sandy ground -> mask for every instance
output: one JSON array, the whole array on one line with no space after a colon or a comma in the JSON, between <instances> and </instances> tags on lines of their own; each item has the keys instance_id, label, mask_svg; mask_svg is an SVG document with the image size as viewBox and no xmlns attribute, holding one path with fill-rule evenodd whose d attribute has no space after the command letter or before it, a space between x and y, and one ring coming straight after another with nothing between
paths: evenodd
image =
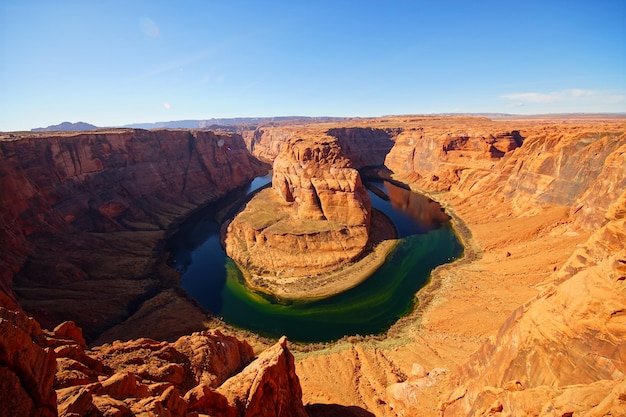
<instances>
[{"instance_id":1,"label":"sandy ground","mask_svg":"<svg viewBox=\"0 0 626 417\"><path fill-rule=\"evenodd\" d=\"M487 210L480 203L440 196L433 196L457 216L456 229L461 232L466 248L466 257L435 272L431 284L418 294L421 304L411 317L405 318L392 329L384 340L351 340L342 342L323 350L310 353L297 353L297 371L302 385L305 404L316 405L310 408L311 415L332 415L330 404L342 405L342 415L367 416L395 416L386 399L386 386L407 379L416 363L429 371L435 368L453 369L464 362L490 335L494 334L510 313L520 305L538 295L551 272L565 261L579 244L588 239L588 233L572 229L567 222L568 208L552 206L533 216L513 216L510 210L495 208ZM436 385L423 404L424 415L438 415L438 394Z\"/></svg>"}]
</instances>

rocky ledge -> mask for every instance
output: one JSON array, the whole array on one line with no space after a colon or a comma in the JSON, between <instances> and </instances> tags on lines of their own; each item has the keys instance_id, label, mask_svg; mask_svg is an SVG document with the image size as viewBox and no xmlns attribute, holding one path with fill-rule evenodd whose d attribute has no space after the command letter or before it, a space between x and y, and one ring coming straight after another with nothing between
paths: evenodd
<instances>
[{"instance_id":1,"label":"rocky ledge","mask_svg":"<svg viewBox=\"0 0 626 417\"><path fill-rule=\"evenodd\" d=\"M257 415L307 416L301 401L302 391L296 374L294 357L289 351L284 337L257 357L248 343L223 334L219 330L198 332L182 337L171 343L144 338L122 342L118 341L91 349L87 348L81 329L72 322L64 322L51 331L43 330L35 320L18 311L13 311L0 307L0 394L2 401L0 416L36 416L40 417L65 416L157 416L177 417L206 415L230 417Z\"/></svg>"}]
</instances>

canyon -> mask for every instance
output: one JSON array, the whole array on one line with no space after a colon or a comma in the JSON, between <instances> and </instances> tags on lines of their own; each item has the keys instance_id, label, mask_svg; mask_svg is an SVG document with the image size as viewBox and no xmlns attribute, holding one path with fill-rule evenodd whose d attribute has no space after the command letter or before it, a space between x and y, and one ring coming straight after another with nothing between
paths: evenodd
<instances>
[{"instance_id":1,"label":"canyon","mask_svg":"<svg viewBox=\"0 0 626 417\"><path fill-rule=\"evenodd\" d=\"M56 415L308 415L312 416L505 415L622 415L626 413L626 287L626 123L622 120L533 119L492 121L486 118L405 116L340 122L274 125L239 134L202 131L128 129L82 133L0 134L0 177L2 269L0 299L0 366L5 414ZM166 265L162 255L164 241L184 218L269 169L269 162L279 167L278 192L289 200L300 184L285 158L281 176L281 154L306 155L301 138L342 148L336 169L374 168L441 203L466 247L464 257L434 270L429 284L416 295L420 303L415 311L395 324L384 336L351 337L329 345L300 346L284 340L269 341L227 326L209 315L179 288L178 275ZM367 213L357 209L360 224L366 224Z\"/></svg>"}]
</instances>

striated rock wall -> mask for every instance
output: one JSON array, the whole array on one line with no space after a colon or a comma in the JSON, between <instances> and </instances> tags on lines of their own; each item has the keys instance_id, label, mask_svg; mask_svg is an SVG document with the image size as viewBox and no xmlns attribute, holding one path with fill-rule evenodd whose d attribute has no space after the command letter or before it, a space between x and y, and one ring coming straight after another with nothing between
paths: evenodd
<instances>
[{"instance_id":1,"label":"striated rock wall","mask_svg":"<svg viewBox=\"0 0 626 417\"><path fill-rule=\"evenodd\" d=\"M368 195L357 170L353 168L350 159L344 156L342 148L334 141L313 141L295 140L274 160L272 186L286 203L294 203L298 218L302 220L325 220L351 226L355 225L369 227L369 220L371 213L371 205Z\"/></svg>"},{"instance_id":2,"label":"striated rock wall","mask_svg":"<svg viewBox=\"0 0 626 417\"><path fill-rule=\"evenodd\" d=\"M358 169L373 166L380 166L384 165L385 158L394 145L394 139L402 130L402 128L385 128L385 129L366 127L347 127L345 128L332 128L328 130L327 135L337 138L338 142L347 158L351 161L352 166Z\"/></svg>"},{"instance_id":3,"label":"striated rock wall","mask_svg":"<svg viewBox=\"0 0 626 417\"><path fill-rule=\"evenodd\" d=\"M626 135L612 132L598 132L588 131L561 138L555 135L545 137L538 132L529 137L524 146L509 162L502 171L510 173L503 190L503 195L508 199L521 211L531 209L538 206L558 205L572 207L572 212L578 220L578 224L589 230L596 230L600 225L610 203L617 198L626 185L624 177L624 150L626 150Z\"/></svg>"},{"instance_id":4,"label":"striated rock wall","mask_svg":"<svg viewBox=\"0 0 626 417\"><path fill-rule=\"evenodd\" d=\"M524 139L518 131L504 132L494 132L489 129L482 131L469 133L465 132L460 133L442 132L437 129L424 131L424 128L412 128L401 133L396 139L396 143L385 159L385 165L400 179L416 184L425 189L437 191L448 191L460 181L463 172L469 168L485 171L493 170L497 162L507 154L522 145Z\"/></svg>"},{"instance_id":5,"label":"striated rock wall","mask_svg":"<svg viewBox=\"0 0 626 417\"><path fill-rule=\"evenodd\" d=\"M33 314L48 328L71 318L84 326L90 338L129 316L137 306L163 288L176 285L177 276L156 261L157 250L170 226L200 206L247 182L262 171L261 165L248 154L241 136L233 134L217 134L206 131L165 131L115 130L95 133L29 135L18 140L0 140L0 236L2 273L0 284L4 304L16 307L12 287L19 296L22 307Z\"/></svg>"},{"instance_id":6,"label":"striated rock wall","mask_svg":"<svg viewBox=\"0 0 626 417\"><path fill-rule=\"evenodd\" d=\"M419 128L407 129L399 135L393 148L384 162L398 179L405 180L429 191L450 191L467 198L483 197L487 201L511 204L517 215L535 213L543 207L554 205L570 207L577 224L592 231L601 225L604 214L626 185L623 172L626 135L611 125L583 125L531 126L503 133L492 133L499 126L487 125L482 129L474 128L467 133L441 133L439 128ZM449 130L461 130L457 126Z\"/></svg>"},{"instance_id":7,"label":"striated rock wall","mask_svg":"<svg viewBox=\"0 0 626 417\"><path fill-rule=\"evenodd\" d=\"M243 135L246 145L251 154L263 161L267 163L272 163L281 150L284 144L288 142L292 138L297 135L297 131L284 127L278 128L265 127L250 131L245 131Z\"/></svg>"},{"instance_id":8,"label":"striated rock wall","mask_svg":"<svg viewBox=\"0 0 626 417\"><path fill-rule=\"evenodd\" d=\"M266 162L273 162L290 140L298 137L309 136L316 136L321 138L328 136L335 138L342 149L345 157L349 159L354 168L359 169L366 167L383 165L386 156L393 146L395 138L402 131L402 127L385 127L381 128L371 127L338 127L321 124L323 125L268 127L259 128L254 131L245 131L243 136L248 148L253 155Z\"/></svg>"},{"instance_id":9,"label":"striated rock wall","mask_svg":"<svg viewBox=\"0 0 626 417\"><path fill-rule=\"evenodd\" d=\"M33 137L12 141L0 141L2 176L2 200L10 203L3 206L2 218L13 220L21 233L26 236L43 231L83 231L102 232L124 230L151 230L168 227L167 219L167 204L184 209L212 200L248 180L256 168L246 152L242 138L236 135L219 135L205 131L157 131L124 130L104 133L86 133L67 136Z\"/></svg>"},{"instance_id":10,"label":"striated rock wall","mask_svg":"<svg viewBox=\"0 0 626 417\"><path fill-rule=\"evenodd\" d=\"M387 163L399 177L410 178L419 186L440 189L434 177L448 168L454 170L446 187L450 199L472 209L472 215L484 222L486 218L540 216L559 206L569 212L567 235L576 237L581 230L593 232L586 243L578 245L569 259L551 274L539 295L516 309L495 334L447 378L432 379L429 375L392 386L388 391L397 413L417 413L429 387L436 386L443 392L439 408L444 416L520 415L620 415L626 412L625 370L626 336L622 313L626 310L626 290L624 286L626 249L626 182L625 137L622 126L607 124L531 125L519 130L524 139L521 146L505 152L503 156L487 165L484 153L467 154L451 159L446 147L433 146L434 139L425 141L432 158L424 155L416 142L412 150L407 139L397 141L397 155L413 155L403 164L390 153ZM467 163L459 168L460 158L467 158ZM534 245L532 238L525 244Z\"/></svg>"},{"instance_id":11,"label":"striated rock wall","mask_svg":"<svg viewBox=\"0 0 626 417\"><path fill-rule=\"evenodd\" d=\"M443 401L444 416L461 416L482 415L494 408L510 413L520 412L544 414L551 411L559 415L591 410L604 398L617 388L618 396L626 394L624 387L626 373L626 217L613 215L607 218L607 223L591 236L585 245L581 246L555 275L556 283L536 299L518 308L501 327L497 335L484 344L469 360L452 375L451 380L458 387ZM619 206L616 211L622 213L626 207L621 199L614 203ZM574 402L559 400L560 396L578 399ZM626 411L625 402L615 410Z\"/></svg>"}]
</instances>

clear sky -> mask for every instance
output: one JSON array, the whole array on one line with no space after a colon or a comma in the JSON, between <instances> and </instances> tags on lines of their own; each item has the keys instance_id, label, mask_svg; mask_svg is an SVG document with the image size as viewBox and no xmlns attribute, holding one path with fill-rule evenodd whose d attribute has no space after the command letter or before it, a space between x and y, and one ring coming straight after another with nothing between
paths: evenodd
<instances>
[{"instance_id":1,"label":"clear sky","mask_svg":"<svg viewBox=\"0 0 626 417\"><path fill-rule=\"evenodd\" d=\"M626 112L626 1L577 0L458 1L434 0L412 1L264 1L0 0L0 130L22 130L69 121L82 121L105 127L132 123L220 117L302 115L307 116L371 116L460 112L493 112L527 114L569 112Z\"/></svg>"}]
</instances>

